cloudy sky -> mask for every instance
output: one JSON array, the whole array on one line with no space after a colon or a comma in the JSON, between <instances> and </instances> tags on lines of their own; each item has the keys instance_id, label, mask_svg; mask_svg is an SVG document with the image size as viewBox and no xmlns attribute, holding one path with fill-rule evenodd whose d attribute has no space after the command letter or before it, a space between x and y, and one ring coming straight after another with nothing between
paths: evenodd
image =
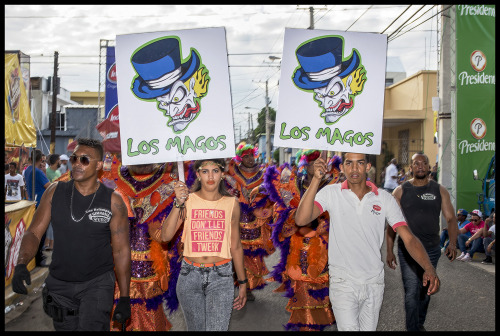
<instances>
[{"instance_id":1,"label":"cloudy sky","mask_svg":"<svg viewBox=\"0 0 500 336\"><path fill-rule=\"evenodd\" d=\"M61 79L61 86L70 91L99 91L99 62L100 40L115 40L116 35L160 31L215 27L225 27L233 106L236 128L240 126L243 133L247 130L247 112L254 113L254 126L257 111L265 106L265 83L268 79L269 95L272 107L276 108L278 100L279 60L270 60L270 56L281 57L285 28L307 29L310 25L309 5L138 5L133 6L117 5L5 5L5 50L20 50L31 57L31 76L52 76L54 51L59 51L59 75ZM438 13L442 8L436 5L332 5L315 5L314 10L314 28L324 30L383 33L389 35L387 55L399 57L408 77L421 70L437 70ZM402 26L399 33L394 31Z\"/></svg>"}]
</instances>

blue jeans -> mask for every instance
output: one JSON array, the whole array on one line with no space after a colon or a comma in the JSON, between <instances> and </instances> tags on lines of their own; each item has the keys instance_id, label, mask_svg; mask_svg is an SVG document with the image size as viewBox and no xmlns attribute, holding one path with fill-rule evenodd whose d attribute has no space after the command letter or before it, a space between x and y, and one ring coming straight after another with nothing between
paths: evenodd
<instances>
[{"instance_id":1,"label":"blue jeans","mask_svg":"<svg viewBox=\"0 0 500 336\"><path fill-rule=\"evenodd\" d=\"M430 297L427 293L428 286L424 287L422 283L424 270L410 255L402 243L398 243L398 254L405 294L406 325L407 331L419 331L419 327L423 326L425 321L428 307L430 301ZM437 264L441 254L441 248L435 248L426 250L432 265L437 269Z\"/></svg>"},{"instance_id":2,"label":"blue jeans","mask_svg":"<svg viewBox=\"0 0 500 336\"><path fill-rule=\"evenodd\" d=\"M485 253L483 252L485 252L483 244L483 237L473 240L469 246L470 250L469 253L471 258L472 258L475 252ZM467 248L465 244L465 243L470 237L464 234L460 234L458 237L458 244L461 251L461 252L465 253L467 252Z\"/></svg>"},{"instance_id":3,"label":"blue jeans","mask_svg":"<svg viewBox=\"0 0 500 336\"><path fill-rule=\"evenodd\" d=\"M234 297L234 284L232 268L232 261L219 266L207 267L196 267L183 260L177 284L176 291L179 302L184 315L187 331L227 331L229 327L229 323L231 315Z\"/></svg>"},{"instance_id":4,"label":"blue jeans","mask_svg":"<svg viewBox=\"0 0 500 336\"><path fill-rule=\"evenodd\" d=\"M487 248L490 243L495 239L491 237L487 237L483 238L484 242L483 241L483 246L486 256L491 256L492 254L487 252ZM493 245L492 250L495 250L495 245Z\"/></svg>"},{"instance_id":5,"label":"blue jeans","mask_svg":"<svg viewBox=\"0 0 500 336\"><path fill-rule=\"evenodd\" d=\"M441 234L440 235L440 248L447 247L449 243L449 239L448 230L442 230Z\"/></svg>"},{"instance_id":6,"label":"blue jeans","mask_svg":"<svg viewBox=\"0 0 500 336\"><path fill-rule=\"evenodd\" d=\"M46 239L49 240L54 240L54 237L52 225L50 222L49 225L46 231Z\"/></svg>"}]
</instances>

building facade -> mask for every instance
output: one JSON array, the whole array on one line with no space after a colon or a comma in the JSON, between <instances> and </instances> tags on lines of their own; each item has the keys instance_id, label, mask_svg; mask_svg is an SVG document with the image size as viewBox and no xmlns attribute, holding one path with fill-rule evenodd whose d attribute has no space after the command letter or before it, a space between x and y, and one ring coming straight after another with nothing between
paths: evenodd
<instances>
[{"instance_id":1,"label":"building facade","mask_svg":"<svg viewBox=\"0 0 500 336\"><path fill-rule=\"evenodd\" d=\"M432 98L437 96L437 71L424 70L385 88L384 117L382 135L382 153L376 157L375 163L377 172L377 183L380 183L380 174L390 160L394 157L405 171L408 171L412 155L420 151L428 155L431 167L437 162L438 146L434 139L435 127L434 111L432 109Z\"/></svg>"}]
</instances>

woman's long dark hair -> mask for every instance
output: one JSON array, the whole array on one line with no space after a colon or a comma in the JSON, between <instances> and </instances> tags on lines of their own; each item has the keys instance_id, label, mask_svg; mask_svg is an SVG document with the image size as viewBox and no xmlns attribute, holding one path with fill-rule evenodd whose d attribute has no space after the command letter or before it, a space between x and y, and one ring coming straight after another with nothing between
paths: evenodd
<instances>
[{"instance_id":1,"label":"woman's long dark hair","mask_svg":"<svg viewBox=\"0 0 500 336\"><path fill-rule=\"evenodd\" d=\"M206 162L210 161L215 163L218 164L222 172L226 171L225 170L225 166L226 164L224 159L206 159L204 160L197 160L192 167L193 167L195 173L196 173L203 163ZM228 191L226 186L225 184L225 180L221 180L219 184L219 188L218 190L221 195L226 196L232 196ZM201 183L197 178L191 188L190 192L195 192L201 190Z\"/></svg>"}]
</instances>

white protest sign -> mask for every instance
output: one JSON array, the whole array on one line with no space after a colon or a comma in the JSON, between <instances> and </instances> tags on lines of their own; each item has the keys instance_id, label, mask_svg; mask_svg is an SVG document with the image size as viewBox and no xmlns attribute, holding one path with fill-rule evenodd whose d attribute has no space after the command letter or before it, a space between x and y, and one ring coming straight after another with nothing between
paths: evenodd
<instances>
[{"instance_id":1,"label":"white protest sign","mask_svg":"<svg viewBox=\"0 0 500 336\"><path fill-rule=\"evenodd\" d=\"M280 92L275 127L274 146L337 151L343 151L373 154L380 154L381 147L385 84L387 35L371 33L297 29L286 29L281 67Z\"/></svg>"},{"instance_id":2,"label":"white protest sign","mask_svg":"<svg viewBox=\"0 0 500 336\"><path fill-rule=\"evenodd\" d=\"M116 40L116 65L118 104L120 108L120 127L122 162L127 165L233 157L235 153L233 124L225 28L203 28L186 30L117 35Z\"/></svg>"}]
</instances>

